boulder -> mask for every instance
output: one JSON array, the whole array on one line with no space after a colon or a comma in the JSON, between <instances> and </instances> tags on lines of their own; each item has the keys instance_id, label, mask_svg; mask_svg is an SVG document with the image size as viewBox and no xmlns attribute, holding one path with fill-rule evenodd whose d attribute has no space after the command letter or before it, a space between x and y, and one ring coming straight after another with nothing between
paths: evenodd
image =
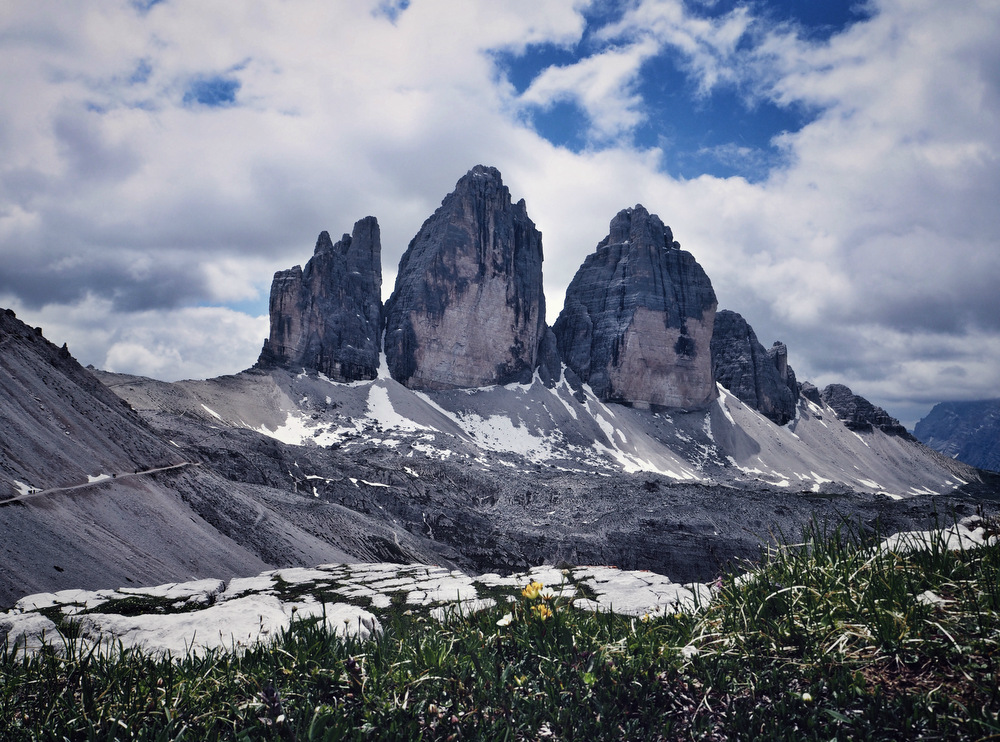
<instances>
[{"instance_id":1,"label":"boulder","mask_svg":"<svg viewBox=\"0 0 1000 742\"><path fill-rule=\"evenodd\" d=\"M725 309L716 313L711 344L715 380L745 404L757 410L777 424L783 425L793 419L799 395L794 373L787 362L787 347L778 341L767 351L759 341L751 326L740 314Z\"/></svg>"},{"instance_id":2,"label":"boulder","mask_svg":"<svg viewBox=\"0 0 1000 742\"><path fill-rule=\"evenodd\" d=\"M643 407L656 406L693 409L705 406L718 396L712 372L710 347L717 301L709 278L691 254L682 250L660 218L639 205L619 212L611 222L609 235L599 243L595 252L588 256L567 289L565 305L553 328L562 361L603 400Z\"/></svg>"},{"instance_id":3,"label":"boulder","mask_svg":"<svg viewBox=\"0 0 1000 742\"><path fill-rule=\"evenodd\" d=\"M497 168L478 165L461 178L433 215L426 220L400 260L394 291L386 305L385 354L391 377L413 389L455 389L530 381L538 364L540 349L546 339L545 306L542 283L542 237L527 213L523 199L514 204Z\"/></svg>"},{"instance_id":4,"label":"boulder","mask_svg":"<svg viewBox=\"0 0 1000 742\"><path fill-rule=\"evenodd\" d=\"M345 234L335 245L326 231L320 234L312 257L303 269L298 266L274 274L270 296L270 333L258 360L258 367L302 368L323 373L335 381L350 381L374 379L378 372L382 325L380 228L375 217L369 216L357 222L351 235Z\"/></svg>"}]
</instances>

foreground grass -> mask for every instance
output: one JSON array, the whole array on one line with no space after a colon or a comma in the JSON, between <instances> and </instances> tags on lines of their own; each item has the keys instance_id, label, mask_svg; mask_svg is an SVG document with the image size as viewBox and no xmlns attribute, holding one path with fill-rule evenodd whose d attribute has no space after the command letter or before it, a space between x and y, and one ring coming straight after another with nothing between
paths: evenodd
<instances>
[{"instance_id":1,"label":"foreground grass","mask_svg":"<svg viewBox=\"0 0 1000 742\"><path fill-rule=\"evenodd\" d=\"M906 553L874 549L840 532L811 531L804 546L774 549L750 577L723 577L715 600L697 613L634 618L578 611L534 585L511 605L442 623L425 617L395 615L379 640L364 643L341 640L314 623L297 623L271 646L171 660L113 648L93 649L74 643L32 657L0 656L0 738L7 740L165 740L262 739L286 740L751 739L1000 739L1000 546L952 552L938 545Z\"/></svg>"}]
</instances>

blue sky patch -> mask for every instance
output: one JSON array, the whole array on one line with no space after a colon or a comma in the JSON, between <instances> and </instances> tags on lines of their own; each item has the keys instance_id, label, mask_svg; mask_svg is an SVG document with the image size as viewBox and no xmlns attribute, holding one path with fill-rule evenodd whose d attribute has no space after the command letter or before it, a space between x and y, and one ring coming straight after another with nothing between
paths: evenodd
<instances>
[{"instance_id":1,"label":"blue sky patch","mask_svg":"<svg viewBox=\"0 0 1000 742\"><path fill-rule=\"evenodd\" d=\"M781 106L741 89L733 82L718 83L708 92L698 89L697 81L685 67L687 59L677 50L666 46L655 56L645 61L638 73L634 91L641 100L636 109L644 120L626 134L634 146L662 148L666 171L673 177L693 178L706 174L722 177L741 176L755 183L766 178L774 168L785 164L784 153L772 143L781 133L798 131L820 113L804 106ZM603 25L618 20L622 9L599 4L605 16L588 18L588 30L577 45L567 48L551 44L531 46L521 56L502 51L495 56L497 67L521 95L549 67L566 67L611 47L596 35ZM751 15L769 25L780 23L792 24L803 37L825 40L871 14L855 0L772 0L751 4ZM529 104L524 115L537 132L552 143L579 152L594 144L589 117L569 95L563 101L542 107ZM718 0L712 3L688 3L688 12L704 17L720 18L746 3L741 0ZM740 42L741 48L753 44L752 30Z\"/></svg>"},{"instance_id":2,"label":"blue sky patch","mask_svg":"<svg viewBox=\"0 0 1000 742\"><path fill-rule=\"evenodd\" d=\"M241 84L237 79L223 76L199 77L190 83L183 97L183 104L188 105L196 104L211 107L226 107L234 104Z\"/></svg>"},{"instance_id":3,"label":"blue sky patch","mask_svg":"<svg viewBox=\"0 0 1000 742\"><path fill-rule=\"evenodd\" d=\"M410 4L410 0L384 0L371 12L376 16L382 15L388 18L390 22L395 23L399 15L408 8Z\"/></svg>"},{"instance_id":4,"label":"blue sky patch","mask_svg":"<svg viewBox=\"0 0 1000 742\"><path fill-rule=\"evenodd\" d=\"M152 73L152 67L148 59L142 59L137 62L134 70L128 79L129 84L142 84L148 81Z\"/></svg>"},{"instance_id":5,"label":"blue sky patch","mask_svg":"<svg viewBox=\"0 0 1000 742\"><path fill-rule=\"evenodd\" d=\"M131 0L131 4L141 13L147 13L152 7L166 0Z\"/></svg>"}]
</instances>

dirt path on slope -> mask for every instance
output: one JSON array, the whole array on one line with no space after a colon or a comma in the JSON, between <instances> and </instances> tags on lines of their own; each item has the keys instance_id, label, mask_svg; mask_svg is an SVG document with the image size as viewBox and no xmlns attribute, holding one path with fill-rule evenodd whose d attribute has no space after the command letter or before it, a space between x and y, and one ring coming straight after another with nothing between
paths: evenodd
<instances>
[{"instance_id":1,"label":"dirt path on slope","mask_svg":"<svg viewBox=\"0 0 1000 742\"><path fill-rule=\"evenodd\" d=\"M200 466L199 462L183 462L178 464L138 471L118 474L81 484L33 491L0 501L0 506L23 502L34 498L57 493L83 489L103 484L108 482L152 474L160 472L174 470L190 466Z\"/></svg>"}]
</instances>

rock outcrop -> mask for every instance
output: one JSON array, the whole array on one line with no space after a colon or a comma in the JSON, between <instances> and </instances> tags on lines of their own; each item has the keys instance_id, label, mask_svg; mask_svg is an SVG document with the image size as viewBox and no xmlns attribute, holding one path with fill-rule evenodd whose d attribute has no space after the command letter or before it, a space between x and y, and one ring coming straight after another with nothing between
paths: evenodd
<instances>
[{"instance_id":1,"label":"rock outcrop","mask_svg":"<svg viewBox=\"0 0 1000 742\"><path fill-rule=\"evenodd\" d=\"M274 274L270 295L270 337L266 340L258 362L259 367L303 368L320 372L337 381L356 381L376 378L378 370L382 327L380 228L375 217L369 216L357 222L351 235L346 234L334 245L326 230L319 235L312 258L307 262L304 270L298 266Z\"/></svg>"},{"instance_id":2,"label":"rock outcrop","mask_svg":"<svg viewBox=\"0 0 1000 742\"><path fill-rule=\"evenodd\" d=\"M394 291L386 306L385 355L392 378L414 389L468 388L529 381L538 365L540 346L546 338L545 307L542 283L542 236L528 216L523 199L515 204L497 169L479 165L463 176L431 217L426 220L401 259Z\"/></svg>"},{"instance_id":3,"label":"rock outcrop","mask_svg":"<svg viewBox=\"0 0 1000 742\"><path fill-rule=\"evenodd\" d=\"M710 347L717 301L709 278L691 254L681 249L659 217L639 205L619 212L611 222L610 233L586 259L569 286L563 310L553 328L563 362L603 400L647 407L699 408L716 398L717 392L713 377Z\"/></svg>"},{"instance_id":4,"label":"rock outcrop","mask_svg":"<svg viewBox=\"0 0 1000 742\"><path fill-rule=\"evenodd\" d=\"M711 346L715 380L744 403L757 410L777 424L783 425L793 419L798 398L798 387L794 373L787 362L787 347L778 341L767 351L759 341L751 326L740 314L726 309L716 313Z\"/></svg>"},{"instance_id":5,"label":"rock outcrop","mask_svg":"<svg viewBox=\"0 0 1000 742\"><path fill-rule=\"evenodd\" d=\"M976 401L959 401L939 403L921 420L914 427L914 435L928 446L948 456L981 469L1000 472L1000 399Z\"/></svg>"},{"instance_id":6,"label":"rock outcrop","mask_svg":"<svg viewBox=\"0 0 1000 742\"><path fill-rule=\"evenodd\" d=\"M892 435L897 435L906 439L915 440L898 420L892 417L883 409L874 405L866 399L853 393L851 389L841 384L830 384L821 391L822 401L833 409L837 416L851 431L871 431L876 428Z\"/></svg>"}]
</instances>

